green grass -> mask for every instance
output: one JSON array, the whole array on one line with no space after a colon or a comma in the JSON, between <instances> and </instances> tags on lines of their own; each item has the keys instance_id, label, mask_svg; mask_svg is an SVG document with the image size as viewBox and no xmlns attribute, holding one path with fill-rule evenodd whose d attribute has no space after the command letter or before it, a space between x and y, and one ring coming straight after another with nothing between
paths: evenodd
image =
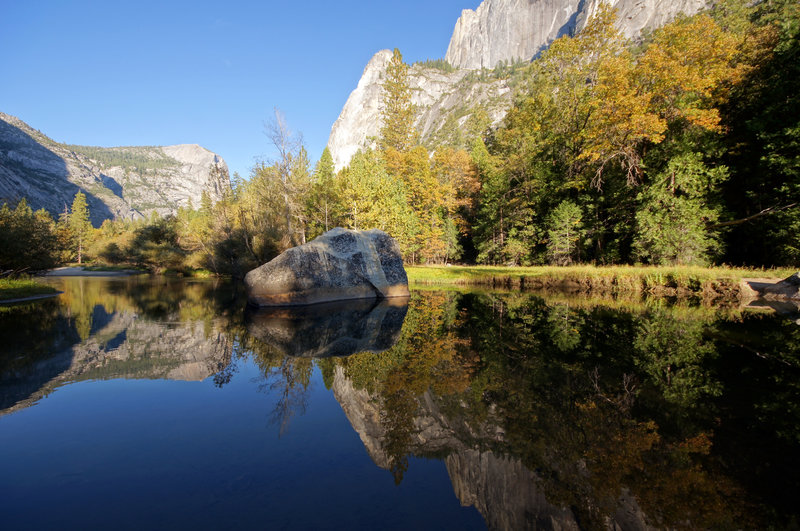
<instances>
[{"instance_id":1,"label":"green grass","mask_svg":"<svg viewBox=\"0 0 800 531\"><path fill-rule=\"evenodd\" d=\"M515 288L550 289L562 289L586 291L627 292L653 292L738 295L739 286L742 278L767 278L782 279L794 273L794 269L753 269L721 267L663 266L603 266L580 265L567 267L547 266L519 267L469 266L411 266L406 269L411 284L429 285L436 284L478 285Z\"/></svg>"},{"instance_id":2,"label":"green grass","mask_svg":"<svg viewBox=\"0 0 800 531\"><path fill-rule=\"evenodd\" d=\"M10 279L4 278L0 280L0 301L14 299L23 298L45 294L53 294L59 291L51 286L39 283L29 278Z\"/></svg>"}]
</instances>

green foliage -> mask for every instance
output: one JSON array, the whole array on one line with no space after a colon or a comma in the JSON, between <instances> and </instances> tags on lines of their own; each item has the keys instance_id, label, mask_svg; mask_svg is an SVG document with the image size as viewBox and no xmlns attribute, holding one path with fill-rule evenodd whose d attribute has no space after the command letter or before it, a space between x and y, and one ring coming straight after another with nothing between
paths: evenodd
<instances>
[{"instance_id":1,"label":"green foliage","mask_svg":"<svg viewBox=\"0 0 800 531\"><path fill-rule=\"evenodd\" d=\"M548 256L551 263L558 265L570 265L576 257L582 234L582 213L579 206L569 201L563 201L553 210L548 219L548 227L547 234L548 238L547 247Z\"/></svg>"},{"instance_id":2,"label":"green foliage","mask_svg":"<svg viewBox=\"0 0 800 531\"><path fill-rule=\"evenodd\" d=\"M743 59L745 71L741 81L731 87L731 95L721 108L722 120L726 127L724 163L730 168L731 178L723 192L728 210L727 221L746 220L735 224L726 236L729 259L735 263L794 265L800 264L800 247L797 236L800 225L800 9L795 1L769 1L755 5L754 23L748 32L750 45Z\"/></svg>"},{"instance_id":3,"label":"green foliage","mask_svg":"<svg viewBox=\"0 0 800 531\"><path fill-rule=\"evenodd\" d=\"M20 278L4 278L0 277L0 301L34 296L38 295L58 293L53 286L46 285L24 276Z\"/></svg>"},{"instance_id":4,"label":"green foliage","mask_svg":"<svg viewBox=\"0 0 800 531\"><path fill-rule=\"evenodd\" d=\"M382 84L383 94L381 113L382 125L380 135L380 144L383 149L392 148L402 152L407 151L416 143L416 132L413 127L414 117L414 110L411 100L411 94L408 82L408 65L403 62L402 54L396 48L386 70L386 76Z\"/></svg>"},{"instance_id":5,"label":"green foliage","mask_svg":"<svg viewBox=\"0 0 800 531\"><path fill-rule=\"evenodd\" d=\"M0 208L0 273L15 272L35 272L53 267L58 263L60 248L55 223L48 213L42 209L35 212L29 207L26 200L22 199L12 211L5 202Z\"/></svg>"},{"instance_id":6,"label":"green foliage","mask_svg":"<svg viewBox=\"0 0 800 531\"><path fill-rule=\"evenodd\" d=\"M154 272L161 273L171 270L178 270L182 268L185 253L178 243L177 221L173 216L168 218L153 218L145 225L135 230L134 237L128 252L135 264L146 268Z\"/></svg>"},{"instance_id":7,"label":"green foliage","mask_svg":"<svg viewBox=\"0 0 800 531\"><path fill-rule=\"evenodd\" d=\"M712 207L711 194L727 176L727 167L709 168L703 163L701 154L690 153L670 160L666 167L640 195L642 205L636 214L637 228L635 251L640 260L661 265L705 265L719 246L714 234L707 230L707 226L717 219L718 211Z\"/></svg>"},{"instance_id":8,"label":"green foliage","mask_svg":"<svg viewBox=\"0 0 800 531\"><path fill-rule=\"evenodd\" d=\"M179 166L179 162L163 153L159 147L152 146L132 147L115 147L109 148L89 146L69 145L62 145L66 149L78 153L109 167L119 167L141 174L155 170L173 168Z\"/></svg>"},{"instance_id":9,"label":"green foliage","mask_svg":"<svg viewBox=\"0 0 800 531\"><path fill-rule=\"evenodd\" d=\"M89 218L90 214L86 200L86 196L79 190L76 194L68 217L67 224L73 240L73 245L79 265L83 262L83 253L92 228Z\"/></svg>"},{"instance_id":10,"label":"green foliage","mask_svg":"<svg viewBox=\"0 0 800 531\"><path fill-rule=\"evenodd\" d=\"M418 61L413 64L413 66L418 66L424 68L434 69L448 73L454 72L456 69L448 62L444 59L429 59L422 61Z\"/></svg>"}]
</instances>

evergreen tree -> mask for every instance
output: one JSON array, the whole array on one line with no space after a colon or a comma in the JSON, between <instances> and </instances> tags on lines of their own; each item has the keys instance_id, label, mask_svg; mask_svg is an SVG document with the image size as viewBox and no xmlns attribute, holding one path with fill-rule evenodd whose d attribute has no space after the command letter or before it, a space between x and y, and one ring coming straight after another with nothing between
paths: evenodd
<instances>
[{"instance_id":1,"label":"evergreen tree","mask_svg":"<svg viewBox=\"0 0 800 531\"><path fill-rule=\"evenodd\" d=\"M408 65L404 63L399 49L394 49L392 57L387 67L385 79L382 85L383 91L383 97L381 113L382 124L380 142L380 148L385 149L392 148L402 152L408 151L416 142L416 133L413 126L414 116L414 110L411 101L411 93L408 83Z\"/></svg>"},{"instance_id":2,"label":"evergreen tree","mask_svg":"<svg viewBox=\"0 0 800 531\"><path fill-rule=\"evenodd\" d=\"M312 181L307 206L307 214L309 225L309 236L312 238L331 229L340 217L339 207L339 184L336 179L333 160L328 148L326 146L313 172Z\"/></svg>"},{"instance_id":3,"label":"evergreen tree","mask_svg":"<svg viewBox=\"0 0 800 531\"><path fill-rule=\"evenodd\" d=\"M72 234L73 240L77 253L78 263L82 264L83 255L85 247L88 243L88 239L92 226L89 220L89 211L85 195L79 190L74 198L68 220L68 225Z\"/></svg>"},{"instance_id":4,"label":"evergreen tree","mask_svg":"<svg viewBox=\"0 0 800 531\"><path fill-rule=\"evenodd\" d=\"M557 265L570 265L576 257L582 233L581 208L573 202L565 200L556 207L548 218L548 241L547 246L550 262Z\"/></svg>"},{"instance_id":5,"label":"evergreen tree","mask_svg":"<svg viewBox=\"0 0 800 531\"><path fill-rule=\"evenodd\" d=\"M719 213L711 201L713 192L727 176L727 167L710 168L704 163L700 154L692 153L673 158L666 167L640 195L642 204L636 215L637 228L634 248L639 259L656 264L706 264L711 256L718 248L717 236L709 231L708 226L718 218Z\"/></svg>"}]
</instances>

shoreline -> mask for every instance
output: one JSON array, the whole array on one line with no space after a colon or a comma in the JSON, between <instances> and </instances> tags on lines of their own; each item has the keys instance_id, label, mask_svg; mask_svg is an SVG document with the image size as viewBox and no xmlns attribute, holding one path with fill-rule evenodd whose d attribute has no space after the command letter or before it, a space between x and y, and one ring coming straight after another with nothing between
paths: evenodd
<instances>
[{"instance_id":1,"label":"shoreline","mask_svg":"<svg viewBox=\"0 0 800 531\"><path fill-rule=\"evenodd\" d=\"M522 267L460 266L410 266L405 268L411 285L437 285L470 286L528 291L535 291L569 293L627 295L646 295L685 298L720 299L745 301L758 298L765 288L782 280L797 270L790 269L760 270L730 268L611 266L544 266Z\"/></svg>"},{"instance_id":2,"label":"shoreline","mask_svg":"<svg viewBox=\"0 0 800 531\"><path fill-rule=\"evenodd\" d=\"M89 271L80 266L66 266L47 271L39 276L44 277L92 276L104 276L108 277L121 276L129 276L141 274L145 274L144 272L136 270L102 271Z\"/></svg>"},{"instance_id":3,"label":"shoreline","mask_svg":"<svg viewBox=\"0 0 800 531\"><path fill-rule=\"evenodd\" d=\"M28 302L50 298L56 297L64 293L63 291L58 291L56 292L43 294L33 295L25 297L10 299L0 299L0 305L7 304L13 304L17 303Z\"/></svg>"}]
</instances>

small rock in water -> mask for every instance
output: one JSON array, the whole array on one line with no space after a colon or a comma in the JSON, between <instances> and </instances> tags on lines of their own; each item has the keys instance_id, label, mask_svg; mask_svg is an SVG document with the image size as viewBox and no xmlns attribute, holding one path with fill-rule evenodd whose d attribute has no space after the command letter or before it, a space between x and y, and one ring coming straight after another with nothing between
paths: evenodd
<instances>
[{"instance_id":1,"label":"small rock in water","mask_svg":"<svg viewBox=\"0 0 800 531\"><path fill-rule=\"evenodd\" d=\"M290 306L351 299L405 297L409 296L407 277L398 245L392 237L380 230L358 231L335 228L306 244L289 249L271 261L249 272L245 278L249 301L257 306Z\"/></svg>"}]
</instances>

